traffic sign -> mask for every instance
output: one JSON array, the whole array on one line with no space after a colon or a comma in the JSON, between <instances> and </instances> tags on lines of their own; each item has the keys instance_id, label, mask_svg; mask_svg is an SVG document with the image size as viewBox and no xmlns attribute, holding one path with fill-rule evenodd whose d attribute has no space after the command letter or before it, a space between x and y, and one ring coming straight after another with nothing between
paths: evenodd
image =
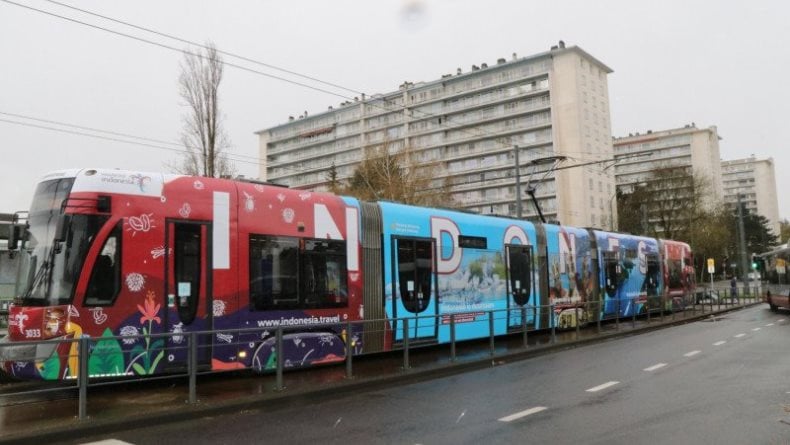
<instances>
[{"instance_id":1,"label":"traffic sign","mask_svg":"<svg viewBox=\"0 0 790 445\"><path fill-rule=\"evenodd\" d=\"M715 263L713 258L708 258L707 261L707 265L708 273L711 274L715 273Z\"/></svg>"}]
</instances>

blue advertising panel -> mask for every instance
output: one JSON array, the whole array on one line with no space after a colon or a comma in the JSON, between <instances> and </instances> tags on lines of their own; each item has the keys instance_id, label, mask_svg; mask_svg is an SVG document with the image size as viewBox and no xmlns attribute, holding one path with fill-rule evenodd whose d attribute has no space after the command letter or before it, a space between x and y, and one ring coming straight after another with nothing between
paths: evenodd
<instances>
[{"instance_id":1,"label":"blue advertising panel","mask_svg":"<svg viewBox=\"0 0 790 445\"><path fill-rule=\"evenodd\" d=\"M509 293L507 252L505 245L536 245L535 227L529 222L481 216L439 209L420 208L393 203L379 203L382 212L385 307L388 317L395 318L409 317L409 338L425 339L434 338L441 342L450 341L450 318L453 313L457 340L489 336L489 315L494 310L494 327L497 334L505 333L509 324L521 325L521 318L509 320L504 310L517 305ZM417 284L408 282L410 264L407 253L410 243L419 245L423 242L432 242L434 251L432 259L433 267L430 284L432 291L428 301L413 305L414 297L409 292L418 291ZM537 275L533 275L527 304L536 305L539 300ZM393 327L395 341L403 341L403 322L394 322Z\"/></svg>"},{"instance_id":2,"label":"blue advertising panel","mask_svg":"<svg viewBox=\"0 0 790 445\"><path fill-rule=\"evenodd\" d=\"M649 308L654 308L663 291L663 278L660 271L658 243L655 239L630 235L596 231L596 239L600 253L599 259L601 291L604 299L604 317L615 317L617 313L621 317L627 317L645 312Z\"/></svg>"}]
</instances>

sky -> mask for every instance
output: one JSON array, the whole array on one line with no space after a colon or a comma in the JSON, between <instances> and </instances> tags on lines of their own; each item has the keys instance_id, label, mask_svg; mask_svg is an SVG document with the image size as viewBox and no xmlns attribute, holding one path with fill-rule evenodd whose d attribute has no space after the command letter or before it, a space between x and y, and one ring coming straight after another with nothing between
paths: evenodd
<instances>
[{"instance_id":1,"label":"sky","mask_svg":"<svg viewBox=\"0 0 790 445\"><path fill-rule=\"evenodd\" d=\"M790 174L790 151L784 135L790 112L790 88L786 79L790 70L790 1L607 0L502 1L432 0L232 1L183 0L151 1L0 0L0 214L28 209L37 180L49 171L67 168L100 167L166 172L179 158L178 143L186 110L178 94L177 81L186 44L82 12L76 8L193 42L213 42L220 50L370 95L394 91L402 82L432 81L461 67L466 72L474 65L545 52L560 40L580 47L614 70L608 77L612 135L677 128L693 122L699 127L717 126L722 160L749 157L775 159L780 218L790 218ZM224 60L247 68L226 67L220 90L220 104L238 174L258 178L258 139L254 132L280 124L306 111L314 115L346 100L352 93L269 68L225 56Z\"/></svg>"}]
</instances>

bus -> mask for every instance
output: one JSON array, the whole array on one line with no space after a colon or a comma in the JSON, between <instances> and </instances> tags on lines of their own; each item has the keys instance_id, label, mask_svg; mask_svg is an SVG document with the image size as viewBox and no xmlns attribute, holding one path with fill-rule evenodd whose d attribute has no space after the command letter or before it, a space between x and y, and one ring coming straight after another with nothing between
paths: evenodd
<instances>
[{"instance_id":1,"label":"bus","mask_svg":"<svg viewBox=\"0 0 790 445\"><path fill-rule=\"evenodd\" d=\"M96 342L89 359L89 375L105 377L141 376L180 371L188 367L187 334L198 333L197 365L206 370L252 369L263 372L275 369L278 359L288 369L339 362L351 354L375 353L400 348L406 342L429 345L489 336L489 313L502 312L493 322L496 336L525 329L571 328L595 321L681 307L693 291L693 256L688 244L632 235L387 202L370 203L326 193L297 190L263 182L90 168L52 172L39 181L29 211L16 220L8 246L20 257L15 299L9 309L8 345L0 349L0 369L15 377L54 380L78 377L76 342L41 342L52 339L72 340L87 336ZM273 352L276 330L284 332L281 358Z\"/></svg>"}]
</instances>

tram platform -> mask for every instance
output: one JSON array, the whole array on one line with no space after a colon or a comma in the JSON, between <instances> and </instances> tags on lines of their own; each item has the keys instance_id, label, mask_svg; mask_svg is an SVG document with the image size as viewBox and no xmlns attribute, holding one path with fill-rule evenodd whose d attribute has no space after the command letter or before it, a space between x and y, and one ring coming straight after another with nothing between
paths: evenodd
<instances>
[{"instance_id":1,"label":"tram platform","mask_svg":"<svg viewBox=\"0 0 790 445\"><path fill-rule=\"evenodd\" d=\"M28 392L23 396L5 396L6 392L32 391L38 388L31 382L16 383L0 382L0 443L79 443L83 438L107 435L117 431L212 416L227 415L255 409L264 412L307 403L319 403L343 394L426 380L501 365L539 355L659 329L690 322L761 303L760 299L738 305L708 308L703 313L699 304L694 310L657 317L622 320L618 323L608 322L601 324L600 333L595 324L580 330L557 331L553 341L550 332L529 333L525 347L523 333L496 339L492 346L489 340L459 343L456 349L456 359L452 362L449 345L409 350L408 364L402 351L354 358L352 362L352 377L348 378L346 365L337 365L284 373L283 380L284 389L278 390L276 376L272 374L262 375L236 371L230 375L218 374L199 376L197 384L197 403L190 404L188 383L185 377L89 387L87 399L87 418L78 419L79 406L76 389L44 394Z\"/></svg>"}]
</instances>

